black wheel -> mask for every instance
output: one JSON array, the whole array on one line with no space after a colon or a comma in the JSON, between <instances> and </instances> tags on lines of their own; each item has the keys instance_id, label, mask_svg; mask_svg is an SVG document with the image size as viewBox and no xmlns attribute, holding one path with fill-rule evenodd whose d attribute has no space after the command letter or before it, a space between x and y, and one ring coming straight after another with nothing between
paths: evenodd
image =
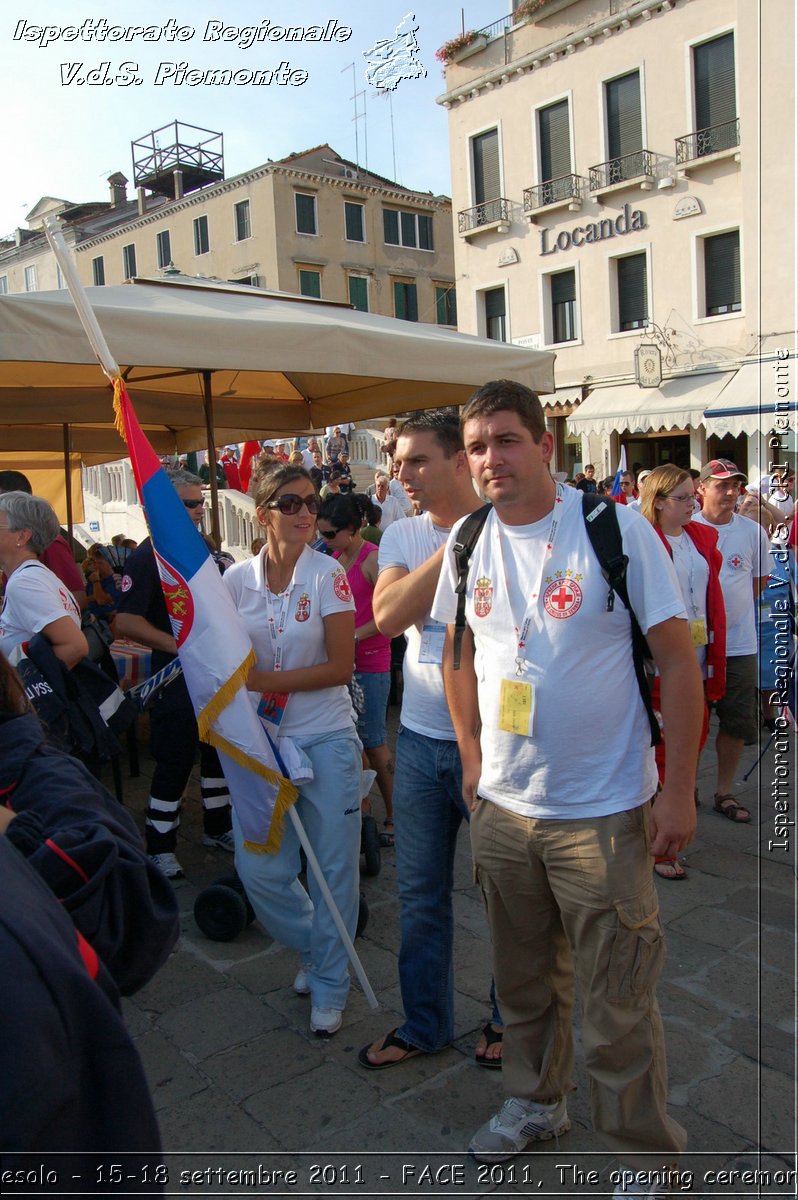
<instances>
[{"instance_id":1,"label":"black wheel","mask_svg":"<svg viewBox=\"0 0 798 1200\"><path fill-rule=\"evenodd\" d=\"M247 925L247 907L244 897L231 887L217 883L208 887L201 892L195 901L194 910L195 919L201 931L210 939L216 941L232 941Z\"/></svg>"},{"instance_id":2,"label":"black wheel","mask_svg":"<svg viewBox=\"0 0 798 1200\"><path fill-rule=\"evenodd\" d=\"M215 881L215 885L228 887L237 892L244 899L247 912L247 918L246 923L248 927L256 918L256 913L250 902L243 884L237 874L233 873L219 878Z\"/></svg>"},{"instance_id":3,"label":"black wheel","mask_svg":"<svg viewBox=\"0 0 798 1200\"><path fill-rule=\"evenodd\" d=\"M376 822L372 816L366 814L362 817L361 838L361 853L364 857L364 873L368 876L375 876L379 874L381 867L381 860L379 834Z\"/></svg>"},{"instance_id":4,"label":"black wheel","mask_svg":"<svg viewBox=\"0 0 798 1200\"><path fill-rule=\"evenodd\" d=\"M369 917L369 910L364 892L360 892L358 918L355 936L357 938L361 936L367 926Z\"/></svg>"}]
</instances>

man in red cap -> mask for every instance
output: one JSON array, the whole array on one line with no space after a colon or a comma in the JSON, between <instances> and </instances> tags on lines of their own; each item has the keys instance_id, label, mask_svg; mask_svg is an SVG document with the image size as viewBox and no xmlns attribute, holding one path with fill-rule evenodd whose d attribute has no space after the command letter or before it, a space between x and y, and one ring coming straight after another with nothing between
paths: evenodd
<instances>
[{"instance_id":1,"label":"man in red cap","mask_svg":"<svg viewBox=\"0 0 798 1200\"><path fill-rule=\"evenodd\" d=\"M719 549L723 558L720 580L727 616L727 693L716 705L720 725L716 741L717 780L714 809L736 823L750 823L751 813L738 803L732 791L736 771L746 742L754 741L758 733L756 603L770 572L769 541L760 524L734 512L746 476L728 459L713 459L699 473L699 490L703 503L702 511L692 519L716 529Z\"/></svg>"}]
</instances>

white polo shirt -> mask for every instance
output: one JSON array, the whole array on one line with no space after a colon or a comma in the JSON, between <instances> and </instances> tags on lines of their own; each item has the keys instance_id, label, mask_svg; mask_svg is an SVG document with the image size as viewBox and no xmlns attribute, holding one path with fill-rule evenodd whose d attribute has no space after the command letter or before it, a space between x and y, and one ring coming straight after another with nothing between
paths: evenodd
<instances>
[{"instance_id":1,"label":"white polo shirt","mask_svg":"<svg viewBox=\"0 0 798 1200\"><path fill-rule=\"evenodd\" d=\"M585 818L629 810L651 799L658 784L649 725L634 671L629 614L617 596L612 613L607 611L608 587L587 536L580 491L558 488L557 527L553 532L553 512L529 526L507 526L491 511L472 556L467 587L466 619L475 639L475 665L481 721L482 771L478 794L502 807L532 818ZM624 550L629 558L627 583L630 599L643 632L672 617L686 618L675 570L655 531L639 513L617 505ZM533 705L532 732L509 732L499 727L503 680L531 685ZM460 523L450 536L432 612L435 619L450 624L455 621L457 572L451 548ZM522 651L514 628L523 629L525 612L533 613ZM529 610L526 605L536 592L539 598Z\"/></svg>"},{"instance_id":2,"label":"white polo shirt","mask_svg":"<svg viewBox=\"0 0 798 1200\"><path fill-rule=\"evenodd\" d=\"M333 558L304 547L296 564L287 591L280 597L269 594L265 573L267 550L265 546L257 557L232 565L222 577L248 630L260 670L274 670L275 644L270 631L269 616L276 618L285 613L284 631L279 640L282 651L282 670L288 670L317 665L327 661L323 617L339 612L354 611L351 589L344 570ZM351 728L353 722L351 702L347 686L341 685L312 691L291 693L280 726L280 735L298 736L317 732ZM251 693L256 708L260 695Z\"/></svg>"}]
</instances>

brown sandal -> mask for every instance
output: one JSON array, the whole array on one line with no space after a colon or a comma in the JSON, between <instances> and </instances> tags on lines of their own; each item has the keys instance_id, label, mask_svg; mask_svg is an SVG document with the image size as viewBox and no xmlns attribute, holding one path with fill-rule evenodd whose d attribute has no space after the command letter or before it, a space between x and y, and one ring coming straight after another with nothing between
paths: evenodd
<instances>
[{"instance_id":1,"label":"brown sandal","mask_svg":"<svg viewBox=\"0 0 798 1200\"><path fill-rule=\"evenodd\" d=\"M655 859L653 870L660 878L671 881L681 881L687 879L687 874L682 866L676 858L664 857Z\"/></svg>"},{"instance_id":2,"label":"brown sandal","mask_svg":"<svg viewBox=\"0 0 798 1200\"><path fill-rule=\"evenodd\" d=\"M714 810L735 823L749 823L751 820L751 813L737 802L735 797L730 794L719 794L715 793L713 806Z\"/></svg>"}]
</instances>

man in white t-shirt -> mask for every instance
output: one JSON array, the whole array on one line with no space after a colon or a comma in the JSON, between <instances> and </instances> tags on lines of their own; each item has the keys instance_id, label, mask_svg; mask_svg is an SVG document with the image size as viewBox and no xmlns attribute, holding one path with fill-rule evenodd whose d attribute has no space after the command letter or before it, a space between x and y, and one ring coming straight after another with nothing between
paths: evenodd
<instances>
[{"instance_id":1,"label":"man in white t-shirt","mask_svg":"<svg viewBox=\"0 0 798 1200\"><path fill-rule=\"evenodd\" d=\"M401 905L400 981L405 1018L403 1024L361 1051L358 1060L366 1069L385 1069L420 1053L434 1053L451 1043L454 1033L452 875L458 829L468 814L462 799L460 759L445 696L440 666L445 628L429 619L446 539L455 520L481 506L470 477L457 418L433 412L411 417L401 428L395 453L404 487L425 509L421 517L397 521L382 535L379 551L379 576L374 595L374 615L381 632L393 637L406 632L407 646L403 668L404 686L400 728L397 740L394 797L397 879ZM501 1050L501 1019L495 1009L476 1046L478 1061L499 1066Z\"/></svg>"},{"instance_id":2,"label":"man in white t-shirt","mask_svg":"<svg viewBox=\"0 0 798 1200\"><path fill-rule=\"evenodd\" d=\"M717 775L714 809L736 823L748 824L752 818L750 812L738 803L732 791L735 774L746 742L754 741L758 731L757 627L756 622L757 601L770 573L770 545L767 535L759 523L733 512L746 476L730 460L714 459L703 468L699 477L699 491L703 500L702 510L692 518L717 530L718 548L723 558L720 580L726 610L727 628L726 653L727 657L726 694L716 705L719 721L716 743Z\"/></svg>"},{"instance_id":3,"label":"man in white t-shirt","mask_svg":"<svg viewBox=\"0 0 798 1200\"><path fill-rule=\"evenodd\" d=\"M651 866L653 855L676 854L688 844L695 828L694 777L703 702L701 681L674 570L652 527L637 513L615 506L626 553L629 598L661 674L663 719L669 735L669 772L653 812L649 803L658 787L648 721L634 672L630 616L620 600L608 606L607 585L590 544L579 492L556 483L548 470L554 443L537 396L513 381L495 381L477 391L462 414L465 449L475 481L494 506L470 559L461 670L452 669L457 572L452 551L459 527L450 535L432 614L448 625L443 677L462 759L464 799L470 808L473 855L491 926L497 996L505 1023L502 1109L474 1135L469 1150L482 1161L501 1161L569 1129L565 1098L573 1085L572 1009L575 974L579 975L583 1013L583 1042L596 1130L634 1173L650 1167L665 1171L685 1146L686 1133L666 1112L667 1087L662 1026L654 991L665 953ZM586 678L601 679L621 700L615 704L573 706ZM624 1192L649 1194L637 1178Z\"/></svg>"},{"instance_id":4,"label":"man in white t-shirt","mask_svg":"<svg viewBox=\"0 0 798 1200\"><path fill-rule=\"evenodd\" d=\"M378 471L375 473L374 502L378 504L382 512L380 527L383 532L391 525L407 515L403 506L389 491L389 478L386 472Z\"/></svg>"}]
</instances>

